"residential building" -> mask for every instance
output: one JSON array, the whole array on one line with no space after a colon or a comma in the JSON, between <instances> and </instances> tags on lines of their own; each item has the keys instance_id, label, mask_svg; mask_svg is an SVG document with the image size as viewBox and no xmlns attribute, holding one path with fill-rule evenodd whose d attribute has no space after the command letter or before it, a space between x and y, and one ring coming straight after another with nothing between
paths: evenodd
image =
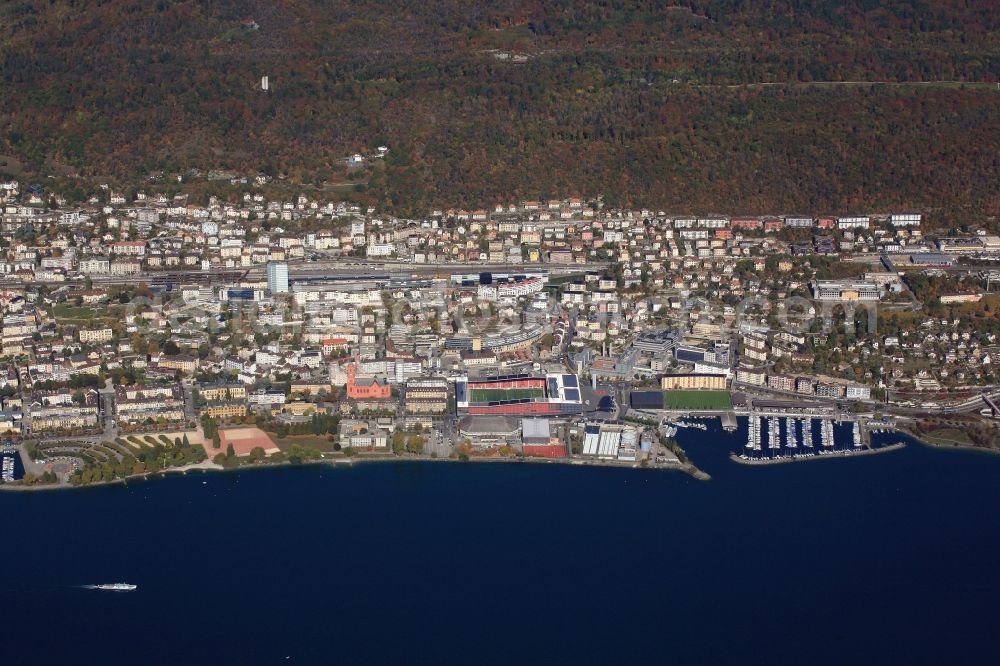
<instances>
[{"instance_id":1,"label":"residential building","mask_svg":"<svg viewBox=\"0 0 1000 666\"><path fill-rule=\"evenodd\" d=\"M672 374L663 376L661 380L661 388L664 390L723 390L727 388L727 374L709 374L689 373L687 374Z\"/></svg>"}]
</instances>

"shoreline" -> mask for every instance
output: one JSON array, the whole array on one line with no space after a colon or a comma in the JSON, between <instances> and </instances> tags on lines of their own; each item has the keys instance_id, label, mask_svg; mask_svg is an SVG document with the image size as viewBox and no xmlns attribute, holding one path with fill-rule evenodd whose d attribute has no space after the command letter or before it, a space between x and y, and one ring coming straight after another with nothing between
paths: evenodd
<instances>
[{"instance_id":1,"label":"shoreline","mask_svg":"<svg viewBox=\"0 0 1000 666\"><path fill-rule=\"evenodd\" d=\"M179 473L186 474L190 471L215 472L228 471L224 468L210 461L204 461L187 466L162 469L154 473L147 473L132 475L126 477L80 485L74 485L70 483L53 483L28 485L17 482L0 484L0 492L36 491L81 489L93 487L99 487L115 485L123 485L130 481L142 480Z\"/></svg>"},{"instance_id":2,"label":"shoreline","mask_svg":"<svg viewBox=\"0 0 1000 666\"><path fill-rule=\"evenodd\" d=\"M906 447L905 441L892 444L877 448L867 448L855 450L843 450L825 454L804 455L765 459L744 459L734 452L729 453L729 459L733 462L748 466L764 466L827 459L842 459L887 453L900 450Z\"/></svg>"},{"instance_id":3,"label":"shoreline","mask_svg":"<svg viewBox=\"0 0 1000 666\"><path fill-rule=\"evenodd\" d=\"M78 485L62 483L25 485L19 482L0 484L0 492L19 492L76 490L127 484L132 481L143 481L178 473L185 474L190 471L225 473L286 467L298 467L322 465L333 467L343 466L350 467L359 464L398 462L410 462L427 463L431 462L460 463L555 464L559 465L629 469L645 469L655 471L680 472L700 481L708 481L712 477L691 463L681 463L669 466L643 466L638 463L622 463L571 458L470 458L464 461L457 458L405 457L390 455L377 454L370 456L341 457L336 459L324 458L293 463L287 461L276 463L265 463L247 466L224 467L208 460L188 466L163 469L156 472L133 475L123 478Z\"/></svg>"},{"instance_id":4,"label":"shoreline","mask_svg":"<svg viewBox=\"0 0 1000 666\"><path fill-rule=\"evenodd\" d=\"M899 431L916 441L922 445L935 450L943 450L947 451L952 450L982 453L990 455L1000 455L1000 449L994 448L979 447L970 444L948 443L941 443L929 441L909 430L901 427Z\"/></svg>"}]
</instances>

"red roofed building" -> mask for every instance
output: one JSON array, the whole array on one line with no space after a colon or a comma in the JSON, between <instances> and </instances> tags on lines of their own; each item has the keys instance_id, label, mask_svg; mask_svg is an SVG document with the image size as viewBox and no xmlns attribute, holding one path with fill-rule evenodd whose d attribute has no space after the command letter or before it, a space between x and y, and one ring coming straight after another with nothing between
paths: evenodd
<instances>
[{"instance_id":1,"label":"red roofed building","mask_svg":"<svg viewBox=\"0 0 1000 666\"><path fill-rule=\"evenodd\" d=\"M322 351L324 355L329 355L335 351L349 348L350 342L344 338L330 338L322 341Z\"/></svg>"},{"instance_id":2,"label":"red roofed building","mask_svg":"<svg viewBox=\"0 0 1000 666\"><path fill-rule=\"evenodd\" d=\"M735 229L759 229L763 226L761 220L756 218L735 218L731 220L731 227Z\"/></svg>"},{"instance_id":3,"label":"red roofed building","mask_svg":"<svg viewBox=\"0 0 1000 666\"><path fill-rule=\"evenodd\" d=\"M389 399L391 395L391 390L388 384L383 380L376 378L357 378L357 368L355 364L350 364L347 369L347 396L352 399L367 400L382 400Z\"/></svg>"}]
</instances>

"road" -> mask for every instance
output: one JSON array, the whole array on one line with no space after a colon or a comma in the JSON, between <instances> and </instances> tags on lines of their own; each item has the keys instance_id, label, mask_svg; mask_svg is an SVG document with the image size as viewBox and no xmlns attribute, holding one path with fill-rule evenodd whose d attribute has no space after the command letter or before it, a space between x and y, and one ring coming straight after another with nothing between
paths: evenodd
<instances>
[{"instance_id":1,"label":"road","mask_svg":"<svg viewBox=\"0 0 1000 666\"><path fill-rule=\"evenodd\" d=\"M904 406L891 404L887 406L893 413L912 415L931 413L950 414L978 411L989 406L983 399L982 394L978 394L962 402L954 405L928 407L916 406ZM1000 400L1000 390L993 390L985 393L994 401ZM913 399L918 400L920 395L914 395Z\"/></svg>"},{"instance_id":2,"label":"road","mask_svg":"<svg viewBox=\"0 0 1000 666\"><path fill-rule=\"evenodd\" d=\"M99 414L103 424L104 430L102 438L106 440L114 440L117 436L117 425L114 419L114 405L115 391L110 378L108 378L104 387L98 390L100 398L100 410Z\"/></svg>"},{"instance_id":3,"label":"road","mask_svg":"<svg viewBox=\"0 0 1000 666\"><path fill-rule=\"evenodd\" d=\"M18 447L19 454L26 474L31 474L39 478L45 471L42 465L37 464L29 455L25 443L21 442Z\"/></svg>"},{"instance_id":4,"label":"road","mask_svg":"<svg viewBox=\"0 0 1000 666\"><path fill-rule=\"evenodd\" d=\"M692 87L699 88L747 89L779 87L790 88L805 88L816 87L820 88L855 87L911 87L978 88L986 90L992 90L996 88L996 84L989 82L964 81L947 79L941 80L909 81L884 81L852 80L828 81L789 81L761 82L734 84L692 84Z\"/></svg>"},{"instance_id":5,"label":"road","mask_svg":"<svg viewBox=\"0 0 1000 666\"><path fill-rule=\"evenodd\" d=\"M194 403L194 387L185 385L183 388L184 408L185 419L190 422L195 422L197 419Z\"/></svg>"},{"instance_id":6,"label":"road","mask_svg":"<svg viewBox=\"0 0 1000 666\"><path fill-rule=\"evenodd\" d=\"M872 400L858 400L866 405L893 413L908 415L927 413L939 413L944 414L977 411L987 406L980 392L959 403L932 407L912 406L906 406L891 402L885 403ZM828 404L840 409L856 401L844 399L819 398L802 394L759 386L742 384L734 381L733 390L741 390L758 398L795 398L815 404ZM992 387L985 387L990 398L994 400L1000 399L1000 389ZM909 398L917 402L922 397L918 394L912 394Z\"/></svg>"}]
</instances>

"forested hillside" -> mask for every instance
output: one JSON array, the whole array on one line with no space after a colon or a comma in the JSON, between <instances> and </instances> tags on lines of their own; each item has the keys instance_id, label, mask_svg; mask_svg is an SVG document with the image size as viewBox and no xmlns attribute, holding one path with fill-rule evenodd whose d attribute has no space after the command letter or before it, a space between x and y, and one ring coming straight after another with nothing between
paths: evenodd
<instances>
[{"instance_id":1,"label":"forested hillside","mask_svg":"<svg viewBox=\"0 0 1000 666\"><path fill-rule=\"evenodd\" d=\"M994 0L943 0L815 2L734 0L469 2L465 0L332 1L15 0L0 5L0 156L24 178L56 172L128 182L150 171L223 168L279 174L294 182L324 185L349 179L340 158L386 144L391 152L354 193L406 213L440 205L474 206L526 197L603 193L608 201L701 211L840 211L910 207L970 216L1000 214L1000 16ZM260 90L260 76L269 76L270 92Z\"/></svg>"}]
</instances>

